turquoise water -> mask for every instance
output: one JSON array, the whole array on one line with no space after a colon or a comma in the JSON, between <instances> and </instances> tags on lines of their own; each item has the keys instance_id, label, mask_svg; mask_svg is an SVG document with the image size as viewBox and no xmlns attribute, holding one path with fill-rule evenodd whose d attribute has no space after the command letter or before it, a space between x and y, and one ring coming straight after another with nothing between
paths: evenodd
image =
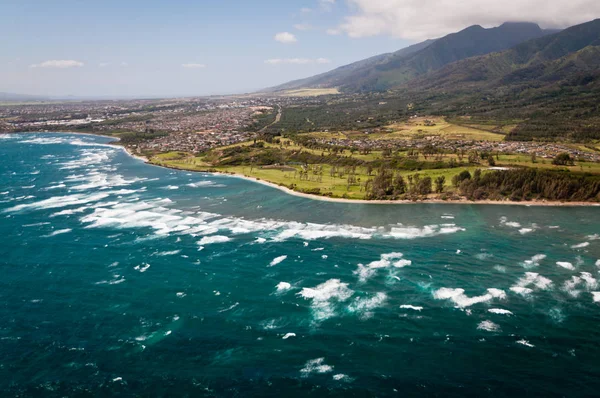
<instances>
[{"instance_id":1,"label":"turquoise water","mask_svg":"<svg viewBox=\"0 0 600 398\"><path fill-rule=\"evenodd\" d=\"M23 134L0 137L0 268L0 391L3 396L149 395L230 396L385 396L389 395L492 396L520 395L549 396L596 395L600 384L600 301L599 286L600 250L600 208L567 208L466 205L364 205L329 203L290 196L271 188L232 177L174 171L146 165L107 143L107 138L64 134Z\"/></svg>"}]
</instances>

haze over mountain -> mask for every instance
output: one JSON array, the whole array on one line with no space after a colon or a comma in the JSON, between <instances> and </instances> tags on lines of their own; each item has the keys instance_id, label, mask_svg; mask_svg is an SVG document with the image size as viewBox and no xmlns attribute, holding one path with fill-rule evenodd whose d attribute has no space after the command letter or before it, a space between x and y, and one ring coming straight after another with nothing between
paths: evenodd
<instances>
[{"instance_id":1,"label":"haze over mountain","mask_svg":"<svg viewBox=\"0 0 600 398\"><path fill-rule=\"evenodd\" d=\"M32 95L20 94L12 93L0 92L0 101L26 101L43 100L48 99L47 97Z\"/></svg>"},{"instance_id":2,"label":"haze over mountain","mask_svg":"<svg viewBox=\"0 0 600 398\"><path fill-rule=\"evenodd\" d=\"M280 91L304 88L328 88L337 87L346 92L367 91L381 91L397 86L424 74L437 70L451 63L475 56L487 54L508 49L516 45L532 39L539 38L557 32L556 30L544 30L534 23L505 23L498 27L486 29L478 25L471 26L459 32L451 34L436 40L428 40L403 49L394 53L381 55L338 68L332 71L309 78L295 81L272 88L268 91Z\"/></svg>"}]
</instances>

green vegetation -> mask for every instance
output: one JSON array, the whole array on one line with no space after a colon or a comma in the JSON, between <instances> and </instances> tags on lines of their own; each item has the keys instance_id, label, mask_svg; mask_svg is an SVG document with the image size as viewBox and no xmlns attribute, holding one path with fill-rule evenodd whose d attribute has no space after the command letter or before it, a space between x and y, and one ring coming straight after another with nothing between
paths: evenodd
<instances>
[{"instance_id":1,"label":"green vegetation","mask_svg":"<svg viewBox=\"0 0 600 398\"><path fill-rule=\"evenodd\" d=\"M412 150L351 151L343 148L310 148L289 138L279 138L270 143L260 140L219 148L195 155L182 152L172 152L157 154L148 154L152 163L173 168L200 171L212 171L242 175L270 182L300 192L332 197L353 199L408 200L432 199L453 200L465 199L522 200L600 201L600 163L576 163L571 166L557 165L546 159L539 160L525 155L493 155L482 153L473 153L462 156L455 153L440 153L433 155ZM499 171L486 169L491 162L499 166L509 166L511 170ZM501 175L502 179L491 177L487 175ZM554 178L558 185L551 185Z\"/></svg>"}]
</instances>

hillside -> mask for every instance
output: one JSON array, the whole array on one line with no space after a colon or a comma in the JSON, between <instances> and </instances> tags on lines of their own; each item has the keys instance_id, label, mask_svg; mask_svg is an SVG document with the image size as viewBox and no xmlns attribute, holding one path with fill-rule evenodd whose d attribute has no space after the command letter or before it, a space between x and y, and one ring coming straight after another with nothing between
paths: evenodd
<instances>
[{"instance_id":1,"label":"hillside","mask_svg":"<svg viewBox=\"0 0 600 398\"><path fill-rule=\"evenodd\" d=\"M267 92L276 92L306 88L331 88L345 85L347 81L351 80L355 76L360 75L368 71L372 68L386 63L393 59L401 59L417 52L429 46L434 40L426 40L426 41L413 45L392 53L388 53L379 55L347 65L343 66L331 71L311 77L294 81L265 90Z\"/></svg>"},{"instance_id":2,"label":"hillside","mask_svg":"<svg viewBox=\"0 0 600 398\"><path fill-rule=\"evenodd\" d=\"M439 69L451 63L471 57L504 50L529 40L545 36L555 31L542 30L537 24L529 23L506 23L498 27L487 29L477 25L465 29L436 40L429 40L406 48L394 53L381 55L351 64L317 76L292 82L272 88L268 91L280 91L303 88L310 88L337 87L346 92L356 92L383 91L402 84L422 75Z\"/></svg>"},{"instance_id":3,"label":"hillside","mask_svg":"<svg viewBox=\"0 0 600 398\"><path fill-rule=\"evenodd\" d=\"M8 93L4 92L0 92L0 102L19 101L30 101L43 100L47 99L46 97L30 95L20 94Z\"/></svg>"},{"instance_id":4,"label":"hillside","mask_svg":"<svg viewBox=\"0 0 600 398\"><path fill-rule=\"evenodd\" d=\"M600 49L600 18L593 21L569 28L559 33L527 42L505 51L459 61L407 83L401 87L403 92L418 93L420 99L440 112L450 115L480 115L490 118L509 118L526 119L507 138L524 140L539 139L545 140L568 139L582 141L600 138Z\"/></svg>"}]
</instances>

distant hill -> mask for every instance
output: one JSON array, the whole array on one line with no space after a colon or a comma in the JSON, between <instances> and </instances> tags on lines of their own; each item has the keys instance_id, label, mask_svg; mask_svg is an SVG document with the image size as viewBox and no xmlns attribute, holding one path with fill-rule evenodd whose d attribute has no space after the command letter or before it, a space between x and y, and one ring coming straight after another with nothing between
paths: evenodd
<instances>
[{"instance_id":1,"label":"distant hill","mask_svg":"<svg viewBox=\"0 0 600 398\"><path fill-rule=\"evenodd\" d=\"M0 101L2 102L15 101L30 101L43 100L47 100L48 98L41 96L30 95L20 94L8 93L4 92L0 92Z\"/></svg>"},{"instance_id":2,"label":"distant hill","mask_svg":"<svg viewBox=\"0 0 600 398\"><path fill-rule=\"evenodd\" d=\"M454 88L464 90L471 86L486 86L522 84L526 82L534 82L538 85L550 84L567 79L576 79L582 76L600 72L600 59L597 55L600 50L600 18L593 21L572 27L558 33L522 43L508 50L459 61L448 65L421 78L407 84L412 88L445 90Z\"/></svg>"},{"instance_id":3,"label":"distant hill","mask_svg":"<svg viewBox=\"0 0 600 398\"><path fill-rule=\"evenodd\" d=\"M447 65L467 58L504 50L529 40L542 37L555 32L541 29L536 23L506 23L498 27L486 29L478 25L472 26L461 31L436 40L428 40L391 54L385 54L354 63L317 76L292 82L272 88L268 91L282 91L303 88L328 88L337 87L346 92L356 92L383 91L398 86L427 73L437 70Z\"/></svg>"},{"instance_id":4,"label":"distant hill","mask_svg":"<svg viewBox=\"0 0 600 398\"><path fill-rule=\"evenodd\" d=\"M291 90L295 90L303 88L331 88L344 86L350 80L356 76L367 73L370 69L388 62L394 59L400 59L415 53L427 47L436 40L426 40L426 41L416 44L410 46L393 53L388 53L379 55L347 65L343 66L331 71L311 77L294 81L265 90L268 92L274 92Z\"/></svg>"}]
</instances>

